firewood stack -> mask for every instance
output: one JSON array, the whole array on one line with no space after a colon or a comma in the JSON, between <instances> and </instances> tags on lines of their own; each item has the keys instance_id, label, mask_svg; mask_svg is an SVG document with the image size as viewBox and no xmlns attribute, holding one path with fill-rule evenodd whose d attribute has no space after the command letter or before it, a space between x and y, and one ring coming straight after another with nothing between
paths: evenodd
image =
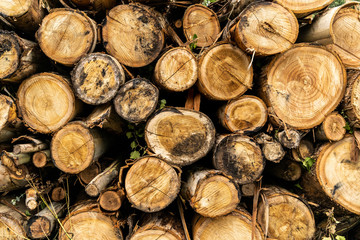
<instances>
[{"instance_id":1,"label":"firewood stack","mask_svg":"<svg viewBox=\"0 0 360 240\"><path fill-rule=\"evenodd\" d=\"M51 0L0 0L0 193L0 239L109 239L119 240L166 239L170 240L315 239L359 239L360 231L360 141L360 7L359 1L321 0L232 1L228 0L183 1Z\"/></svg>"}]
</instances>

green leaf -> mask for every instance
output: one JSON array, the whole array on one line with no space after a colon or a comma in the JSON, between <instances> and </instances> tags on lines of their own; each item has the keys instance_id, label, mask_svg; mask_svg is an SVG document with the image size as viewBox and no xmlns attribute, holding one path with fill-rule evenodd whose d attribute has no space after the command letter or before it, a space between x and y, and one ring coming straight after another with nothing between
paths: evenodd
<instances>
[{"instance_id":1,"label":"green leaf","mask_svg":"<svg viewBox=\"0 0 360 240\"><path fill-rule=\"evenodd\" d=\"M294 186L300 189L303 189L299 183L295 183L297 184L294 184Z\"/></svg>"},{"instance_id":2,"label":"green leaf","mask_svg":"<svg viewBox=\"0 0 360 240\"><path fill-rule=\"evenodd\" d=\"M304 168L308 170L309 172L312 166L315 162L315 159L314 159L310 157L306 157L303 161L302 163Z\"/></svg>"},{"instance_id":3,"label":"green leaf","mask_svg":"<svg viewBox=\"0 0 360 240\"><path fill-rule=\"evenodd\" d=\"M208 6L212 3L216 2L218 0L204 0L202 3L202 5Z\"/></svg>"},{"instance_id":4,"label":"green leaf","mask_svg":"<svg viewBox=\"0 0 360 240\"><path fill-rule=\"evenodd\" d=\"M130 145L131 148L134 149L138 146L137 145L136 141L132 141Z\"/></svg>"},{"instance_id":5,"label":"green leaf","mask_svg":"<svg viewBox=\"0 0 360 240\"><path fill-rule=\"evenodd\" d=\"M337 240L345 240L347 239L343 236L338 235L334 238Z\"/></svg>"},{"instance_id":6,"label":"green leaf","mask_svg":"<svg viewBox=\"0 0 360 240\"><path fill-rule=\"evenodd\" d=\"M25 212L26 217L27 216L31 216L31 214L27 209Z\"/></svg>"},{"instance_id":7,"label":"green leaf","mask_svg":"<svg viewBox=\"0 0 360 240\"><path fill-rule=\"evenodd\" d=\"M130 124L128 124L128 129L133 130L134 129L134 125Z\"/></svg>"},{"instance_id":8,"label":"green leaf","mask_svg":"<svg viewBox=\"0 0 360 240\"><path fill-rule=\"evenodd\" d=\"M42 203L41 201L40 206L41 211L42 209L46 208L46 205L43 201Z\"/></svg>"},{"instance_id":9,"label":"green leaf","mask_svg":"<svg viewBox=\"0 0 360 240\"><path fill-rule=\"evenodd\" d=\"M160 110L164 108L165 107L167 102L166 99L162 99L160 102L160 107L159 108Z\"/></svg>"},{"instance_id":10,"label":"green leaf","mask_svg":"<svg viewBox=\"0 0 360 240\"><path fill-rule=\"evenodd\" d=\"M10 201L13 206L14 204L14 207L17 203L17 200L15 199L11 199L11 201Z\"/></svg>"},{"instance_id":11,"label":"green leaf","mask_svg":"<svg viewBox=\"0 0 360 240\"><path fill-rule=\"evenodd\" d=\"M136 159L140 157L140 152L138 151L133 151L132 153L131 151L130 158L132 159Z\"/></svg>"},{"instance_id":12,"label":"green leaf","mask_svg":"<svg viewBox=\"0 0 360 240\"><path fill-rule=\"evenodd\" d=\"M196 49L197 45L197 37L198 39L197 34L194 34L192 38L193 42L192 43L191 42L189 46L191 50L192 50Z\"/></svg>"},{"instance_id":13,"label":"green leaf","mask_svg":"<svg viewBox=\"0 0 360 240\"><path fill-rule=\"evenodd\" d=\"M345 3L345 0L336 0L332 2L329 6L329 8L331 8L339 6Z\"/></svg>"},{"instance_id":14,"label":"green leaf","mask_svg":"<svg viewBox=\"0 0 360 240\"><path fill-rule=\"evenodd\" d=\"M352 134L353 133L353 129L349 124L347 121L344 127L347 131L348 133Z\"/></svg>"},{"instance_id":15,"label":"green leaf","mask_svg":"<svg viewBox=\"0 0 360 240\"><path fill-rule=\"evenodd\" d=\"M132 132L126 132L126 135L128 139L132 138L133 136Z\"/></svg>"}]
</instances>

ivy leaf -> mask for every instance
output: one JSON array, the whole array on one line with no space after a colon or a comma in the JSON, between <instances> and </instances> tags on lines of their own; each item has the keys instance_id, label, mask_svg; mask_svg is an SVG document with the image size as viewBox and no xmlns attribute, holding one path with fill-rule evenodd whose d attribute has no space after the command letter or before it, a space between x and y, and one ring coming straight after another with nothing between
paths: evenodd
<instances>
[{"instance_id":1,"label":"ivy leaf","mask_svg":"<svg viewBox=\"0 0 360 240\"><path fill-rule=\"evenodd\" d=\"M337 240L345 240L347 239L343 236L338 235L334 238Z\"/></svg>"},{"instance_id":2,"label":"ivy leaf","mask_svg":"<svg viewBox=\"0 0 360 240\"><path fill-rule=\"evenodd\" d=\"M132 132L126 132L126 137L129 139L133 137L133 136Z\"/></svg>"},{"instance_id":3,"label":"ivy leaf","mask_svg":"<svg viewBox=\"0 0 360 240\"><path fill-rule=\"evenodd\" d=\"M27 216L31 216L31 214L27 209L25 212L26 217Z\"/></svg>"},{"instance_id":4,"label":"ivy leaf","mask_svg":"<svg viewBox=\"0 0 360 240\"><path fill-rule=\"evenodd\" d=\"M160 102L160 107L159 108L160 110L164 108L165 107L167 102L166 99L162 99Z\"/></svg>"},{"instance_id":5,"label":"ivy leaf","mask_svg":"<svg viewBox=\"0 0 360 240\"><path fill-rule=\"evenodd\" d=\"M132 159L136 159L140 157L140 152L138 151L133 151L132 153L131 151L130 158Z\"/></svg>"},{"instance_id":6,"label":"ivy leaf","mask_svg":"<svg viewBox=\"0 0 360 240\"><path fill-rule=\"evenodd\" d=\"M130 145L131 148L134 149L137 147L136 141L132 141Z\"/></svg>"},{"instance_id":7,"label":"ivy leaf","mask_svg":"<svg viewBox=\"0 0 360 240\"><path fill-rule=\"evenodd\" d=\"M303 161L302 163L304 168L308 170L309 172L312 166L315 162L315 159L314 159L310 157L306 157Z\"/></svg>"}]
</instances>

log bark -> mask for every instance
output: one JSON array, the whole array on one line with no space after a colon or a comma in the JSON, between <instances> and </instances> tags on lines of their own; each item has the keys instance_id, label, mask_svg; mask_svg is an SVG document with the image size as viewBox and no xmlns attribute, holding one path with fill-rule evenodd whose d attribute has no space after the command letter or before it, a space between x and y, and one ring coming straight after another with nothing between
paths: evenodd
<instances>
[{"instance_id":1,"label":"log bark","mask_svg":"<svg viewBox=\"0 0 360 240\"><path fill-rule=\"evenodd\" d=\"M277 118L291 127L295 129L309 129L320 124L325 118L330 113L337 107L345 93L346 81L346 71L338 57L320 46L304 44L296 44L294 47L279 55L265 68L262 80L261 94L267 105L272 108Z\"/></svg>"},{"instance_id":2,"label":"log bark","mask_svg":"<svg viewBox=\"0 0 360 240\"><path fill-rule=\"evenodd\" d=\"M120 190L107 190L101 193L101 194L98 201L101 208L103 210L110 212L114 212L119 210L126 196L126 195L123 189L118 189Z\"/></svg>"},{"instance_id":3,"label":"log bark","mask_svg":"<svg viewBox=\"0 0 360 240\"><path fill-rule=\"evenodd\" d=\"M227 129L232 132L243 133L250 133L259 131L263 127L267 121L267 108L264 102L259 98L255 96L248 95L244 95L239 98L231 100L225 105L219 109L218 114L219 119L221 124Z\"/></svg>"},{"instance_id":4,"label":"log bark","mask_svg":"<svg viewBox=\"0 0 360 240\"><path fill-rule=\"evenodd\" d=\"M262 146L261 150L263 155L266 160L277 163L281 161L285 155L285 152L282 146L277 140L270 136L264 133L259 133L254 138L256 142Z\"/></svg>"},{"instance_id":5,"label":"log bark","mask_svg":"<svg viewBox=\"0 0 360 240\"><path fill-rule=\"evenodd\" d=\"M171 107L165 108L149 119L145 128L145 139L149 148L160 157L169 163L181 166L183 166L191 164L203 157L209 152L213 145L215 140L215 129L213 124L210 119L204 114L197 111Z\"/></svg>"},{"instance_id":6,"label":"log bark","mask_svg":"<svg viewBox=\"0 0 360 240\"><path fill-rule=\"evenodd\" d=\"M85 55L94 51L97 40L97 24L85 14L85 13L66 8L67 9L53 9L43 20L39 29L36 34L39 45L44 54L53 60L66 66L72 66L80 60Z\"/></svg>"},{"instance_id":7,"label":"log bark","mask_svg":"<svg viewBox=\"0 0 360 240\"><path fill-rule=\"evenodd\" d=\"M109 54L113 56L121 63L127 66L134 67L142 67L147 65L154 61L160 53L164 44L164 35L159 22L156 16L157 14L155 11L144 5L138 4L132 4L128 5L120 5L113 8L109 11L103 25L102 34L104 46Z\"/></svg>"},{"instance_id":8,"label":"log bark","mask_svg":"<svg viewBox=\"0 0 360 240\"><path fill-rule=\"evenodd\" d=\"M310 25L300 34L301 38L298 40L302 41L318 43L325 45L330 49L337 53L341 59L346 68L360 69L359 59L360 61L360 45L352 40L360 36L360 25L358 21L359 15L358 11L360 4L354 1L353 2L349 2L337 7L329 9L325 12Z\"/></svg>"},{"instance_id":9,"label":"log bark","mask_svg":"<svg viewBox=\"0 0 360 240\"><path fill-rule=\"evenodd\" d=\"M326 116L326 117L322 124L320 125L316 131L316 138L319 140L338 141L344 138L344 137L346 133L345 124L346 126L346 120L339 113L335 112L334 112Z\"/></svg>"},{"instance_id":10,"label":"log bark","mask_svg":"<svg viewBox=\"0 0 360 240\"><path fill-rule=\"evenodd\" d=\"M177 48L173 48L163 54L157 62L155 67L154 74L154 80L157 85L163 89L174 92L181 92L186 90L193 86L197 80L198 70L197 62L195 57L191 51L182 47Z\"/></svg>"},{"instance_id":11,"label":"log bark","mask_svg":"<svg viewBox=\"0 0 360 240\"><path fill-rule=\"evenodd\" d=\"M289 9L298 17L303 17L308 15L313 12L320 10L326 7L332 3L334 1L330 0L309 0L311 1L305 0L276 0L276 2Z\"/></svg>"},{"instance_id":12,"label":"log bark","mask_svg":"<svg viewBox=\"0 0 360 240\"><path fill-rule=\"evenodd\" d=\"M139 240L152 239L177 240L181 240L186 239L182 226L179 220L174 215L170 213L161 212L157 213L149 214L144 216L140 223L133 232L129 235L129 240Z\"/></svg>"},{"instance_id":13,"label":"log bark","mask_svg":"<svg viewBox=\"0 0 360 240\"><path fill-rule=\"evenodd\" d=\"M300 142L299 146L297 148L291 149L291 151L292 159L298 162L302 162L305 159L312 156L313 155L315 151L313 143L311 141L304 139L303 138Z\"/></svg>"},{"instance_id":14,"label":"log bark","mask_svg":"<svg viewBox=\"0 0 360 240\"><path fill-rule=\"evenodd\" d=\"M263 230L268 229L268 237L281 240L294 239L304 239L309 240L313 239L315 231L315 223L314 216L309 206L305 200L294 194L290 193L283 189L276 187L268 187L267 190L263 191L266 201L267 202L261 201L258 206L258 212L257 219Z\"/></svg>"},{"instance_id":15,"label":"log bark","mask_svg":"<svg viewBox=\"0 0 360 240\"><path fill-rule=\"evenodd\" d=\"M0 235L3 239L20 240L26 239L26 233L24 228L24 224L26 219L21 214L5 205L1 204L0 207Z\"/></svg>"},{"instance_id":16,"label":"log bark","mask_svg":"<svg viewBox=\"0 0 360 240\"><path fill-rule=\"evenodd\" d=\"M343 100L342 108L344 111L348 119L349 123L349 125L358 128L360 127L360 107L358 104L358 100L356 100L360 98L360 71L353 70L349 71L348 70L348 74L347 81L348 81L345 93L344 102Z\"/></svg>"},{"instance_id":17,"label":"log bark","mask_svg":"<svg viewBox=\"0 0 360 240\"><path fill-rule=\"evenodd\" d=\"M97 127L101 128L115 134L119 135L123 133L124 131L125 124L124 122L116 112L114 105L112 103L108 103L103 105L102 105L95 108L93 112L87 117L85 121L86 125L90 128Z\"/></svg>"},{"instance_id":18,"label":"log bark","mask_svg":"<svg viewBox=\"0 0 360 240\"><path fill-rule=\"evenodd\" d=\"M81 58L74 68L71 73L71 78L74 91L77 97L87 104L96 105L107 103L114 98L119 88L125 81L125 74L123 69L119 62L113 57L109 55L101 53L92 53Z\"/></svg>"},{"instance_id":19,"label":"log bark","mask_svg":"<svg viewBox=\"0 0 360 240\"><path fill-rule=\"evenodd\" d=\"M292 129L286 129L288 130L279 131L277 135L280 143L285 147L290 149L297 148L299 147L302 136L300 132L296 130Z\"/></svg>"},{"instance_id":20,"label":"log bark","mask_svg":"<svg viewBox=\"0 0 360 240\"><path fill-rule=\"evenodd\" d=\"M359 183L358 174L358 166L360 162L359 153L356 141L353 136L348 136L339 141L324 145L320 150L318 157L312 171L304 176L301 184L303 187L306 194L306 197L324 207L328 208L335 207L335 213L347 213L351 212L356 214L360 214L360 198L358 194L356 194L357 184Z\"/></svg>"},{"instance_id":21,"label":"log bark","mask_svg":"<svg viewBox=\"0 0 360 240\"><path fill-rule=\"evenodd\" d=\"M207 47L213 44L217 39L220 32L220 24L215 12L203 5L199 4L194 4L187 8L184 14L183 19L183 26L184 34L188 42L195 41L196 45L200 47Z\"/></svg>"},{"instance_id":22,"label":"log bark","mask_svg":"<svg viewBox=\"0 0 360 240\"><path fill-rule=\"evenodd\" d=\"M158 102L159 95L159 91L156 86L155 86L147 80L143 78L136 78L127 82L121 86L116 96L113 101L115 109L119 116L128 121L134 123L138 123L146 120L155 110L156 106Z\"/></svg>"},{"instance_id":23,"label":"log bark","mask_svg":"<svg viewBox=\"0 0 360 240\"><path fill-rule=\"evenodd\" d=\"M134 165L130 168L126 176L125 183L125 187L128 199L133 207L145 212L154 212L162 210L170 204L177 196L180 190L180 177L173 167L156 157L148 156L149 157L144 157L136 161Z\"/></svg>"},{"instance_id":24,"label":"log bark","mask_svg":"<svg viewBox=\"0 0 360 240\"><path fill-rule=\"evenodd\" d=\"M92 205L84 205L76 207L62 222L63 228L59 228L59 240L68 240L69 238L76 239L84 239L101 240L105 239L110 240L123 240L122 231L117 227L116 227L114 222L111 218L106 216L97 210L96 206Z\"/></svg>"},{"instance_id":25,"label":"log bark","mask_svg":"<svg viewBox=\"0 0 360 240\"><path fill-rule=\"evenodd\" d=\"M216 100L228 100L239 97L247 91L247 90L252 88L253 75L253 71L249 57L239 48L231 44L226 43L216 45L210 48L201 55L199 62L199 68L198 83L199 91L209 98Z\"/></svg>"},{"instance_id":26,"label":"log bark","mask_svg":"<svg viewBox=\"0 0 360 240\"><path fill-rule=\"evenodd\" d=\"M98 12L108 10L112 8L116 5L116 0L69 0L70 2L74 4L78 7L82 9L86 9L92 11Z\"/></svg>"},{"instance_id":27,"label":"log bark","mask_svg":"<svg viewBox=\"0 0 360 240\"><path fill-rule=\"evenodd\" d=\"M79 173L78 176L81 183L85 186L89 184L95 177L101 173L101 166L99 162L97 161L96 161L84 170Z\"/></svg>"},{"instance_id":28,"label":"log bark","mask_svg":"<svg viewBox=\"0 0 360 240\"><path fill-rule=\"evenodd\" d=\"M13 161L11 160L13 159L8 158L6 154L2 154L1 156L0 171L0 192L7 192L18 189L24 188L28 183L26 179L26 175L28 174L28 170L25 166L21 166L17 167Z\"/></svg>"},{"instance_id":29,"label":"log bark","mask_svg":"<svg viewBox=\"0 0 360 240\"><path fill-rule=\"evenodd\" d=\"M267 56L283 52L291 48L296 41L299 31L299 26L295 15L289 10L278 4L270 2L256 2L247 6L240 14L238 23L237 23L233 33L234 39L239 47L243 50L249 53L254 53L258 56Z\"/></svg>"},{"instance_id":30,"label":"log bark","mask_svg":"<svg viewBox=\"0 0 360 240\"><path fill-rule=\"evenodd\" d=\"M0 13L2 16L19 30L24 32L30 35L34 33L38 28L42 20L45 15L45 9L40 5L39 1L35 0L22 0L18 1L4 0L0 2Z\"/></svg>"},{"instance_id":31,"label":"log bark","mask_svg":"<svg viewBox=\"0 0 360 240\"><path fill-rule=\"evenodd\" d=\"M68 124L54 134L51 143L51 154L55 166L64 172L72 174L76 174L82 171L92 164L94 160L98 159L106 150L108 146L105 136L97 129L90 129L82 122L76 121Z\"/></svg>"},{"instance_id":32,"label":"log bark","mask_svg":"<svg viewBox=\"0 0 360 240\"><path fill-rule=\"evenodd\" d=\"M3 82L20 83L24 79L41 70L44 69L45 57L41 52L39 47L36 43L22 38L17 35L13 32L4 31L0 31L0 48L1 52L0 61L0 81Z\"/></svg>"},{"instance_id":33,"label":"log bark","mask_svg":"<svg viewBox=\"0 0 360 240\"><path fill-rule=\"evenodd\" d=\"M247 183L249 184L245 184L241 185L241 192L243 197L250 197L254 196L255 187L256 187L254 183Z\"/></svg>"},{"instance_id":34,"label":"log bark","mask_svg":"<svg viewBox=\"0 0 360 240\"><path fill-rule=\"evenodd\" d=\"M238 209L225 216L214 218L208 218L198 215L194 218L193 223L192 234L194 240L221 240L238 239L251 240L252 230L252 219L251 215L247 212L241 209ZM263 232L258 224L256 222L254 230L255 235L254 238L256 240L265 240Z\"/></svg>"},{"instance_id":35,"label":"log bark","mask_svg":"<svg viewBox=\"0 0 360 240\"><path fill-rule=\"evenodd\" d=\"M221 172L216 170L203 170L190 173L185 184L182 187L182 191L184 198L188 200L192 208L199 214L206 217L216 217L225 215L235 210L240 201L241 194L236 183L232 179Z\"/></svg>"},{"instance_id":36,"label":"log bark","mask_svg":"<svg viewBox=\"0 0 360 240\"><path fill-rule=\"evenodd\" d=\"M41 73L32 76L29 78L23 81L18 90L17 94L19 111L25 123L34 130L40 133L50 133L59 129L63 126L75 116L79 108L76 102L74 94L67 80L59 75L52 73Z\"/></svg>"},{"instance_id":37,"label":"log bark","mask_svg":"<svg viewBox=\"0 0 360 240\"><path fill-rule=\"evenodd\" d=\"M115 161L107 168L102 172L92 179L90 183L85 187L85 190L88 195L92 197L96 197L106 188L108 184L116 178L119 174L119 170L120 166L119 167L120 162L119 161Z\"/></svg>"},{"instance_id":38,"label":"log bark","mask_svg":"<svg viewBox=\"0 0 360 240\"><path fill-rule=\"evenodd\" d=\"M244 184L248 183L253 182L258 179L261 175L265 167L265 161L263 158L261 150L257 143L249 137L239 134L234 134L226 136L219 140L214 150L213 159L213 164L215 168L222 171L226 174L232 176L235 182L239 184Z\"/></svg>"},{"instance_id":39,"label":"log bark","mask_svg":"<svg viewBox=\"0 0 360 240\"><path fill-rule=\"evenodd\" d=\"M56 218L60 218L63 214L65 209L65 204L61 203L54 202L47 207L42 210L27 221L26 228L27 235L32 239L42 239L50 237L51 234L55 229L58 224Z\"/></svg>"}]
</instances>

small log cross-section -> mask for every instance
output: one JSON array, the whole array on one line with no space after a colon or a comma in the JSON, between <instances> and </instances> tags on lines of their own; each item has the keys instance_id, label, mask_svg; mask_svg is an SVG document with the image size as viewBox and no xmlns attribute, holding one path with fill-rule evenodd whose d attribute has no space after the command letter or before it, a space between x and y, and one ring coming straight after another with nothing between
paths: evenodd
<instances>
[{"instance_id":1,"label":"small log cross-section","mask_svg":"<svg viewBox=\"0 0 360 240\"><path fill-rule=\"evenodd\" d=\"M169 107L164 109L153 116L147 123L145 130L145 139L149 148L163 159L169 163L172 164L183 166L191 164L203 157L209 152L213 145L215 140L215 129L211 120L204 114L197 111L180 108Z\"/></svg>"},{"instance_id":2,"label":"small log cross-section","mask_svg":"<svg viewBox=\"0 0 360 240\"><path fill-rule=\"evenodd\" d=\"M63 229L62 226L59 230L59 240L69 240L69 238L73 239L86 240L105 240L123 240L122 233L118 226L117 228L112 220L112 219L106 216L97 210L92 206L88 210L87 206L83 206L79 207L70 213L71 214L62 221Z\"/></svg>"},{"instance_id":3,"label":"small log cross-section","mask_svg":"<svg viewBox=\"0 0 360 240\"><path fill-rule=\"evenodd\" d=\"M315 232L315 222L313 214L309 206L306 202L296 195L279 188L270 187L265 192L264 190L266 202L260 201L258 208L258 212L257 219L263 230L268 229L268 237L280 240L297 239L312 240Z\"/></svg>"},{"instance_id":4,"label":"small log cross-section","mask_svg":"<svg viewBox=\"0 0 360 240\"><path fill-rule=\"evenodd\" d=\"M245 95L237 99L230 100L226 105L219 109L218 115L221 123L224 127L233 132L242 132L247 133L256 132L262 128L265 124L267 120L267 108L264 102L259 98L255 96Z\"/></svg>"},{"instance_id":5,"label":"small log cross-section","mask_svg":"<svg viewBox=\"0 0 360 240\"><path fill-rule=\"evenodd\" d=\"M185 48L174 48L164 53L161 57L157 62L154 72L154 79L157 85L164 89L169 91L180 92L188 89L196 83L197 79L198 71L197 62L195 56L191 52L191 51Z\"/></svg>"},{"instance_id":6,"label":"small log cross-section","mask_svg":"<svg viewBox=\"0 0 360 240\"><path fill-rule=\"evenodd\" d=\"M17 92L19 112L20 112L26 124L37 132L44 133L50 133L59 129L74 117L76 113L76 102L74 94L67 80L59 75L52 73L41 73L32 76L22 82Z\"/></svg>"},{"instance_id":7,"label":"small log cross-section","mask_svg":"<svg viewBox=\"0 0 360 240\"><path fill-rule=\"evenodd\" d=\"M200 91L209 98L216 100L229 100L242 95L249 89L251 89L253 80L253 71L250 60L250 57L245 54L239 47L226 43L224 44L219 44L210 48L202 54L199 61L198 78L199 78L198 85Z\"/></svg>"},{"instance_id":8,"label":"small log cross-section","mask_svg":"<svg viewBox=\"0 0 360 240\"><path fill-rule=\"evenodd\" d=\"M42 210L34 216L29 219L26 225L26 227L27 235L33 239L41 239L48 238L51 234L57 224L57 222L56 218L60 218L64 212L66 206L62 203L54 202L55 203L50 203L49 208L47 207Z\"/></svg>"},{"instance_id":9,"label":"small log cross-section","mask_svg":"<svg viewBox=\"0 0 360 240\"><path fill-rule=\"evenodd\" d=\"M255 52L255 55L265 56L280 53L292 47L298 37L299 27L298 22L294 14L289 10L275 3L265 1L263 2L255 2L251 4L241 12L240 17L235 29L234 38L238 46L249 53Z\"/></svg>"},{"instance_id":10,"label":"small log cross-section","mask_svg":"<svg viewBox=\"0 0 360 240\"><path fill-rule=\"evenodd\" d=\"M12 25L16 26L16 28L29 34L33 34L38 28L45 14L45 9L41 5L41 3L37 0L19 0L15 1L11 0L0 0L0 15L5 17Z\"/></svg>"},{"instance_id":11,"label":"small log cross-section","mask_svg":"<svg viewBox=\"0 0 360 240\"><path fill-rule=\"evenodd\" d=\"M279 55L267 66L262 81L261 93L264 98L267 105L272 108L276 116L285 123L296 129L309 129L320 124L325 118L330 113L337 107L344 95L346 84L346 71L338 57L334 54L319 46L304 44L296 44L294 47Z\"/></svg>"},{"instance_id":12,"label":"small log cross-section","mask_svg":"<svg viewBox=\"0 0 360 240\"><path fill-rule=\"evenodd\" d=\"M338 141L344 138L344 137L346 133L345 124L346 126L346 121L343 116L336 112L333 112L327 116L316 132L316 138L320 140Z\"/></svg>"},{"instance_id":13,"label":"small log cross-section","mask_svg":"<svg viewBox=\"0 0 360 240\"><path fill-rule=\"evenodd\" d=\"M83 56L94 51L97 39L97 28L96 23L85 14L81 12L70 9L54 9L44 18L40 27L37 32L36 37L42 50L49 58L66 66L71 66L78 62L82 56Z\"/></svg>"},{"instance_id":14,"label":"small log cross-section","mask_svg":"<svg viewBox=\"0 0 360 240\"><path fill-rule=\"evenodd\" d=\"M324 8L334 1L332 0L276 0L276 2L289 9L299 17L305 16L310 14L312 12L323 9Z\"/></svg>"},{"instance_id":15,"label":"small log cross-section","mask_svg":"<svg viewBox=\"0 0 360 240\"><path fill-rule=\"evenodd\" d=\"M185 199L189 200L191 207L198 213L206 217L216 217L228 214L236 208L240 201L240 193L235 182L233 181L227 176L220 171L214 170L203 170L191 173L186 183L182 187L182 191Z\"/></svg>"},{"instance_id":16,"label":"small log cross-section","mask_svg":"<svg viewBox=\"0 0 360 240\"><path fill-rule=\"evenodd\" d=\"M190 42L194 41L198 47L206 47L212 45L217 39L218 35L220 32L220 24L216 14L210 9L203 5L199 4L194 4L187 8L184 14L183 19L183 24L184 34L188 41Z\"/></svg>"},{"instance_id":17,"label":"small log cross-section","mask_svg":"<svg viewBox=\"0 0 360 240\"><path fill-rule=\"evenodd\" d=\"M302 162L305 158L310 157L313 155L315 150L312 142L306 139L302 139L300 142L299 146L296 148L291 149L291 153L292 159L298 162Z\"/></svg>"},{"instance_id":18,"label":"small log cross-section","mask_svg":"<svg viewBox=\"0 0 360 240\"><path fill-rule=\"evenodd\" d=\"M114 105L115 109L119 116L126 120L130 122L136 123L144 121L153 113L155 109L158 102L159 94L158 88L147 80L143 78L136 78L127 82L121 86L114 100Z\"/></svg>"},{"instance_id":19,"label":"small log cross-section","mask_svg":"<svg viewBox=\"0 0 360 240\"><path fill-rule=\"evenodd\" d=\"M155 213L149 214L144 216L139 225L130 235L129 240L145 240L149 239L174 240L182 240L186 239L185 236L184 231L180 222L173 214L164 212Z\"/></svg>"},{"instance_id":20,"label":"small log cross-section","mask_svg":"<svg viewBox=\"0 0 360 240\"><path fill-rule=\"evenodd\" d=\"M102 209L106 211L111 212L119 210L126 195L123 189L118 189L120 190L107 190L101 193L101 194L98 201L101 208Z\"/></svg>"},{"instance_id":21,"label":"small log cross-section","mask_svg":"<svg viewBox=\"0 0 360 240\"><path fill-rule=\"evenodd\" d=\"M31 41L21 38L13 32L0 31L0 81L18 83L25 78L26 78L40 70L44 64L44 56L41 52L39 46L35 43Z\"/></svg>"},{"instance_id":22,"label":"small log cross-section","mask_svg":"<svg viewBox=\"0 0 360 240\"><path fill-rule=\"evenodd\" d=\"M157 58L163 48L164 42L164 34L162 30L155 11L144 5L136 4L131 4L129 5L118 5L110 10L107 15L102 30L103 42L107 52L114 57L121 63L127 66L134 67L142 67L147 65Z\"/></svg>"},{"instance_id":23,"label":"small log cross-section","mask_svg":"<svg viewBox=\"0 0 360 240\"><path fill-rule=\"evenodd\" d=\"M76 65L72 72L71 76L74 91L77 97L88 104L95 105L103 104L110 101L116 94L119 88L125 81L125 74L121 65L115 58L109 55L101 53L93 53L83 57Z\"/></svg>"},{"instance_id":24,"label":"small log cross-section","mask_svg":"<svg viewBox=\"0 0 360 240\"><path fill-rule=\"evenodd\" d=\"M261 175L264 169L265 165L265 161L263 158L261 150L257 143L249 137L238 134L224 136L218 143L215 148L213 156L213 163L216 169L223 171L224 173L233 177L234 181L240 184L244 184L248 183L253 182L258 179Z\"/></svg>"},{"instance_id":25,"label":"small log cross-section","mask_svg":"<svg viewBox=\"0 0 360 240\"><path fill-rule=\"evenodd\" d=\"M270 136L264 133L259 133L254 138L255 140L258 144L262 145L262 153L265 159L272 162L278 163L282 160L285 155L285 152L282 146L277 140Z\"/></svg>"},{"instance_id":26,"label":"small log cross-section","mask_svg":"<svg viewBox=\"0 0 360 240\"><path fill-rule=\"evenodd\" d=\"M147 212L154 212L162 210L170 204L177 196L180 190L180 177L173 167L158 158L149 156L148 157L144 157L136 161L134 165L130 168L126 176L125 183L125 187L128 199L133 206L138 209Z\"/></svg>"},{"instance_id":27,"label":"small log cross-section","mask_svg":"<svg viewBox=\"0 0 360 240\"><path fill-rule=\"evenodd\" d=\"M105 152L107 147L107 143L99 130L99 129L88 129L83 122L77 121L68 124L54 134L51 143L51 154L55 166L64 172L72 174L76 174L84 170L89 166Z\"/></svg>"},{"instance_id":28,"label":"small log cross-section","mask_svg":"<svg viewBox=\"0 0 360 240\"><path fill-rule=\"evenodd\" d=\"M254 229L252 229L252 218L250 214L244 210L240 209L236 209L236 210L224 216L213 218L208 218L198 215L195 218L193 222L192 232L193 234L193 240L252 240L252 231L254 231L254 236L253 240L264 240L264 236L263 232L257 222Z\"/></svg>"}]
</instances>

